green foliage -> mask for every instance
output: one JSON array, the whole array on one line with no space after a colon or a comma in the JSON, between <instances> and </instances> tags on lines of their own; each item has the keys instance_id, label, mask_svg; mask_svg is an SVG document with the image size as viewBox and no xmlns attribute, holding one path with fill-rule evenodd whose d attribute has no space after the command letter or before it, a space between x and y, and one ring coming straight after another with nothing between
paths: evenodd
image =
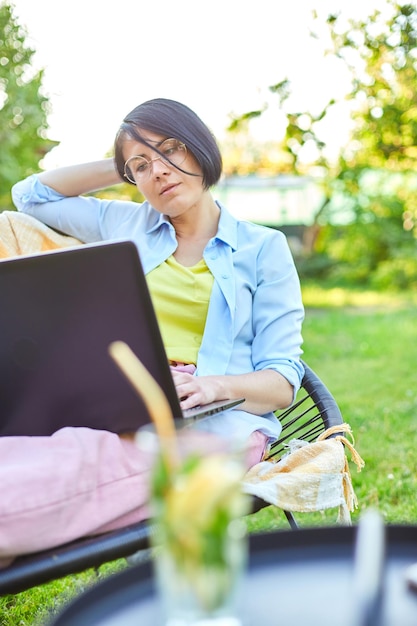
<instances>
[{"instance_id":1,"label":"green foliage","mask_svg":"<svg viewBox=\"0 0 417 626\"><path fill-rule=\"evenodd\" d=\"M352 284L370 285L377 289L405 289L414 285L417 272L417 242L412 236L401 229L395 223L390 225L388 220L376 218L368 223L355 223L343 226L328 226L322 229L317 245L319 252L313 255L310 264L305 260L299 263L299 272L301 277L312 277L320 275L331 281L347 285ZM317 266L319 260L322 266Z\"/></svg>"},{"instance_id":2,"label":"green foliage","mask_svg":"<svg viewBox=\"0 0 417 626\"><path fill-rule=\"evenodd\" d=\"M313 15L313 36L323 40L323 28L330 36L330 47L325 53L347 70L351 79L345 98L348 104L352 123L351 135L336 159L330 157L323 136L324 122L330 118L335 106L347 103L332 97L320 112L291 110L290 83L286 78L269 88L277 97L277 106L287 121L284 141L275 152L280 158L279 171L313 175L323 190L323 201L315 216L315 223L326 227L322 236L318 238L315 253L297 261L302 276L330 277L334 280L371 285L382 289L386 287L408 288L415 284L417 223L417 66L417 8L415 4L387 0L381 2L381 7L363 20L345 20L343 12L322 18L316 10ZM243 128L252 117L261 115L263 111L251 112L236 119L229 129L235 131ZM252 171L259 170L259 162L255 157L252 162ZM350 223L351 228L339 228Z\"/></svg>"},{"instance_id":3,"label":"green foliage","mask_svg":"<svg viewBox=\"0 0 417 626\"><path fill-rule=\"evenodd\" d=\"M7 2L0 4L0 134L1 152L0 175L0 208L11 209L10 188L15 182L39 169L39 162L45 154L57 143L47 139L47 117L49 110L49 99L42 91L43 72L34 72L30 62L35 51L25 44L26 32L17 22L13 14L13 6Z\"/></svg>"},{"instance_id":4,"label":"green foliage","mask_svg":"<svg viewBox=\"0 0 417 626\"><path fill-rule=\"evenodd\" d=\"M345 151L347 162L397 171L406 171L415 169L417 154L417 96L414 87L416 77L417 43L417 7L411 4L402 4L391 0L385 4L385 11L376 11L364 21L351 21L347 31L342 32L338 31L338 20L334 21L330 27L335 52L348 64L353 76L352 90L349 96L354 102L353 119L357 122L352 137L352 142Z\"/></svg>"},{"instance_id":5,"label":"green foliage","mask_svg":"<svg viewBox=\"0 0 417 626\"><path fill-rule=\"evenodd\" d=\"M350 101L354 125L350 141L342 148L336 167L327 166L327 218L334 223L350 221L353 225L343 231L337 227L326 233L326 255L335 262L329 274L349 281L372 285L381 289L389 287L403 289L414 285L417 268L416 252L417 218L416 190L417 184L417 98L415 88L417 77L417 7L388 0L384 11L376 11L363 21L350 20L348 26L342 27L338 16L331 16L327 21L333 44L332 54L345 62L351 71L352 85L347 97Z\"/></svg>"},{"instance_id":6,"label":"green foliage","mask_svg":"<svg viewBox=\"0 0 417 626\"><path fill-rule=\"evenodd\" d=\"M407 249L402 250L393 258L380 263L372 276L371 283L374 288L380 290L394 289L397 290L404 290L410 288L417 289L417 267L416 254L417 256L416 244L407 253Z\"/></svg>"},{"instance_id":7,"label":"green foliage","mask_svg":"<svg viewBox=\"0 0 417 626\"><path fill-rule=\"evenodd\" d=\"M355 178L355 170L346 170L340 175L339 182L343 179L341 185L333 184L337 191L327 210L333 211L333 220L342 224L325 225L317 240L317 252L327 257L326 277L353 284L358 283L381 289L392 288L403 289L414 286L417 269L417 241L408 217L411 209L415 204L417 178L414 172L401 174L378 170L362 169Z\"/></svg>"}]
</instances>

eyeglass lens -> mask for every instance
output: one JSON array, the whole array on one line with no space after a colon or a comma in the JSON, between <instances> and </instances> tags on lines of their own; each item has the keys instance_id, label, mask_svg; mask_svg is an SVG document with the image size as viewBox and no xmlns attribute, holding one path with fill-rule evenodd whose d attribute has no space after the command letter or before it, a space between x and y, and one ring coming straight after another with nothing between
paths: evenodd
<instances>
[{"instance_id":1,"label":"eyeglass lens","mask_svg":"<svg viewBox=\"0 0 417 626\"><path fill-rule=\"evenodd\" d=\"M142 156L133 156L128 159L125 164L125 177L131 182L135 184L148 178L152 169L153 161L160 159L167 164L172 164L178 166L183 163L187 155L186 145L176 139L168 138L158 147L158 151L162 153L161 155L149 160Z\"/></svg>"}]
</instances>

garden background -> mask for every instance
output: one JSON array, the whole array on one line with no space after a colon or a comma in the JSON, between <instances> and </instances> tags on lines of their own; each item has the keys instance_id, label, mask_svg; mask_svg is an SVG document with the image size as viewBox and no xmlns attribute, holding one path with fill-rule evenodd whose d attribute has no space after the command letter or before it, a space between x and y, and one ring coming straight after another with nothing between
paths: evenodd
<instances>
[{"instance_id":1,"label":"garden background","mask_svg":"<svg viewBox=\"0 0 417 626\"><path fill-rule=\"evenodd\" d=\"M351 127L349 137L336 156L329 156L320 130L338 102L332 98L321 111L295 110L291 107L291 82L280 75L270 88L274 104L287 119L281 143L254 142L250 132L252 121L265 114L265 110L250 111L232 120L222 145L226 176L307 177L320 189L320 202L305 229L313 235L295 254L306 310L304 329L304 358L321 377L336 398L346 422L353 427L356 448L366 462L361 474L352 466L352 479L360 507L353 513L353 523L369 507L377 508L387 524L417 523L416 487L417 479L415 458L417 397L416 380L417 223L417 8L412 4L387 1L364 20L347 23L338 15L328 15L324 23L312 14L311 33L326 27L331 45L327 51L345 65L351 76L351 88L345 96L350 112ZM42 90L43 72L29 71L34 50L27 44L26 33L14 16L12 4L0 3L0 119L1 149L0 172L0 209L11 210L10 187L18 180L42 167L42 158L57 144L48 137L49 98ZM13 596L0 597L0 626L43 624L64 603L98 579L95 572L86 572ZM251 532L287 526L282 514L270 507L247 519ZM301 517L301 525L334 524L333 512ZM123 560L101 568L100 577L126 566ZM129 186L107 192L129 197L133 192Z\"/></svg>"}]
</instances>

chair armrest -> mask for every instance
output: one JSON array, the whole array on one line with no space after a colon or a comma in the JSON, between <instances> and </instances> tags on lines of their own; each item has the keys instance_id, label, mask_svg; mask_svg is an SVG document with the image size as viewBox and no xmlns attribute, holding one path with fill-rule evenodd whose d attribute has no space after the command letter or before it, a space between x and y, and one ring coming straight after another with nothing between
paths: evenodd
<instances>
[{"instance_id":1,"label":"chair armrest","mask_svg":"<svg viewBox=\"0 0 417 626\"><path fill-rule=\"evenodd\" d=\"M139 550L148 548L152 531L152 527L147 520L137 524L101 535L78 540L53 549L19 557L9 566L0 570L0 595L13 594L18 593L32 587L72 574L78 573L92 567L98 567L106 562L129 556Z\"/></svg>"}]
</instances>

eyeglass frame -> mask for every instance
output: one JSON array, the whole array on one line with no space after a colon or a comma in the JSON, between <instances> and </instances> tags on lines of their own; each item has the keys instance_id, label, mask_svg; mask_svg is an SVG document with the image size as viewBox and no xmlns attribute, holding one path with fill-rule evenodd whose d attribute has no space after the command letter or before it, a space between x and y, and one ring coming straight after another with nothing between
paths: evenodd
<instances>
[{"instance_id":1,"label":"eyeglass frame","mask_svg":"<svg viewBox=\"0 0 417 626\"><path fill-rule=\"evenodd\" d=\"M160 155L151 159L147 159L146 157L139 155L133 155L126 160L124 164L124 177L131 183L136 185L138 181L136 181L131 173L130 168L128 171L128 165L129 161L139 158L146 162L147 166L145 174L144 180L147 180L150 176L153 169L153 161L160 160L164 163L170 166L177 168L179 166L170 161L165 155L160 154ZM169 137L163 140L159 145L158 148L151 148L158 152L160 147L164 144L169 141L174 141L178 142L178 148L184 150L184 158L180 164L184 162L188 155L187 148L185 143L173 137ZM128 176L127 171L132 175L132 179Z\"/></svg>"}]
</instances>

